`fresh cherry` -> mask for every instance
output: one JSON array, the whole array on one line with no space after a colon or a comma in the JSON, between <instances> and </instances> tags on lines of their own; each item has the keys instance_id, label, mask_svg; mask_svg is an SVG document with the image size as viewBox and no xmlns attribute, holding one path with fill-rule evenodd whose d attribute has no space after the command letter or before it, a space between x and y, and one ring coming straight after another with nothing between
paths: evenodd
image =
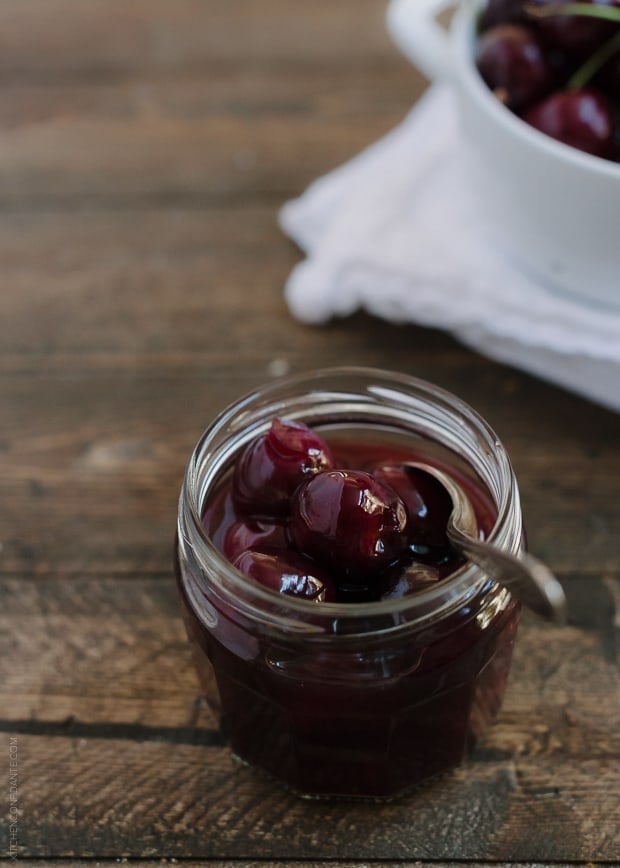
<instances>
[{"instance_id":1,"label":"fresh cherry","mask_svg":"<svg viewBox=\"0 0 620 868\"><path fill-rule=\"evenodd\" d=\"M380 482L367 472L352 470L331 470L321 472L310 478L298 488L292 501L289 529L291 539L299 551L338 572L339 583L344 578L360 584L372 575L392 564L406 553L408 544L407 513L404 503L394 490Z\"/></svg>"},{"instance_id":2,"label":"fresh cherry","mask_svg":"<svg viewBox=\"0 0 620 868\"><path fill-rule=\"evenodd\" d=\"M617 26L614 22L590 16L568 14L566 15L547 15L540 17L536 17L537 28L543 41L549 49L559 51L566 55L579 59L583 59L591 54L617 30ZM533 0L532 7L559 7L570 4L571 0ZM587 4L602 6L612 6L617 5L616 0L582 0Z\"/></svg>"},{"instance_id":3,"label":"fresh cherry","mask_svg":"<svg viewBox=\"0 0 620 868\"><path fill-rule=\"evenodd\" d=\"M557 140L593 155L606 158L612 155L614 147L614 122L612 110L605 98L594 90L585 89L576 91L562 91L554 94L524 113L524 120L535 128Z\"/></svg>"},{"instance_id":4,"label":"fresh cherry","mask_svg":"<svg viewBox=\"0 0 620 868\"><path fill-rule=\"evenodd\" d=\"M483 79L499 100L512 109L517 110L543 97L552 87L552 75L542 47L533 31L524 26L513 24L501 24L487 30L480 36L477 47L476 64Z\"/></svg>"},{"instance_id":5,"label":"fresh cherry","mask_svg":"<svg viewBox=\"0 0 620 868\"><path fill-rule=\"evenodd\" d=\"M620 0L583 0L587 6L598 7L600 14L594 17L572 9L570 0L488 0L479 18L479 32L476 50L476 62L482 78L500 101L525 120L552 137L580 150L611 160L620 160L620 113L619 98L620 54L617 49L617 41L620 37L620 22L604 7L618 11Z\"/></svg>"},{"instance_id":6,"label":"fresh cherry","mask_svg":"<svg viewBox=\"0 0 620 868\"><path fill-rule=\"evenodd\" d=\"M316 564L309 561L293 551L263 551L250 549L239 554L233 561L234 566L247 576L276 592L316 602L330 602L335 600L335 587L329 575Z\"/></svg>"},{"instance_id":7,"label":"fresh cherry","mask_svg":"<svg viewBox=\"0 0 620 868\"><path fill-rule=\"evenodd\" d=\"M333 466L332 454L326 442L305 424L276 418L267 433L255 439L248 445L235 466L233 478L233 497L238 508L248 515L258 518L274 518L283 517L287 514L291 495L305 478Z\"/></svg>"}]
</instances>

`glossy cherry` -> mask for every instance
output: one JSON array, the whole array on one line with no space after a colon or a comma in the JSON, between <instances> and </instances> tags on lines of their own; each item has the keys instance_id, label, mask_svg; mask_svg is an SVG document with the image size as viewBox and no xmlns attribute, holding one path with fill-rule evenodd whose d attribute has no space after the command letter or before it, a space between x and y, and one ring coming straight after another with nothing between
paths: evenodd
<instances>
[{"instance_id":1,"label":"glossy cherry","mask_svg":"<svg viewBox=\"0 0 620 868\"><path fill-rule=\"evenodd\" d=\"M268 432L252 441L243 452L235 467L233 479L233 496L237 507L247 515L257 518L277 518L287 515L290 498L297 487L305 478L333 466L332 454L326 442L305 424L276 418Z\"/></svg>"},{"instance_id":2,"label":"glossy cherry","mask_svg":"<svg viewBox=\"0 0 620 868\"><path fill-rule=\"evenodd\" d=\"M614 146L614 122L612 110L606 99L596 91L588 89L574 91L562 91L554 94L525 113L524 120L534 127L557 140L593 155L606 158L613 154Z\"/></svg>"},{"instance_id":3,"label":"glossy cherry","mask_svg":"<svg viewBox=\"0 0 620 868\"><path fill-rule=\"evenodd\" d=\"M272 551L248 550L239 554L233 561L233 565L243 573L268 588L280 593L301 598L315 602L330 602L335 600L335 587L327 572L293 551Z\"/></svg>"},{"instance_id":4,"label":"glossy cherry","mask_svg":"<svg viewBox=\"0 0 620 868\"><path fill-rule=\"evenodd\" d=\"M407 513L404 503L394 490L378 481L369 473L352 470L331 470L321 472L307 480L298 488L292 501L289 530L292 541L299 551L329 567L335 572L339 583L344 578L355 583L362 583L406 554L408 545Z\"/></svg>"},{"instance_id":5,"label":"glossy cherry","mask_svg":"<svg viewBox=\"0 0 620 868\"><path fill-rule=\"evenodd\" d=\"M262 521L249 519L245 521L238 521L229 526L224 535L221 547L223 553L229 560L233 561L241 554L250 549L260 549L265 550L282 549L286 547L285 533L283 525Z\"/></svg>"},{"instance_id":6,"label":"glossy cherry","mask_svg":"<svg viewBox=\"0 0 620 868\"><path fill-rule=\"evenodd\" d=\"M553 82L551 70L543 49L534 32L526 27L518 24L502 24L486 30L479 38L476 55L476 65L483 79L499 100L512 109L518 110L549 93Z\"/></svg>"}]
</instances>

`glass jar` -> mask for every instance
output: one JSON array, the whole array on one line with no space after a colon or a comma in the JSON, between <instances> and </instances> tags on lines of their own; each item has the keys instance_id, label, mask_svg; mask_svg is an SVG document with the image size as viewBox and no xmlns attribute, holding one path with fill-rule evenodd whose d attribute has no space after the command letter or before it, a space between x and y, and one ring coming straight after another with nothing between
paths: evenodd
<instances>
[{"instance_id":1,"label":"glass jar","mask_svg":"<svg viewBox=\"0 0 620 868\"><path fill-rule=\"evenodd\" d=\"M487 539L499 547L517 555L522 545L522 518L516 479L505 451L494 432L468 405L438 387L402 374L363 368L335 368L281 379L261 388L226 409L203 434L189 460L180 499L177 541L177 575L184 617L203 690L237 758L262 770L303 796L387 798L399 795L425 779L458 765L500 707L508 674L520 607L491 577L469 562L445 579L410 596L367 603L317 603L274 592L243 576L226 560L207 535L201 520L205 504L233 467L236 457L252 439L267 431L274 416L304 422L324 434L385 443L387 454L394 444L410 446L417 455L448 468L468 488L483 489L495 508Z\"/></svg>"}]
</instances>

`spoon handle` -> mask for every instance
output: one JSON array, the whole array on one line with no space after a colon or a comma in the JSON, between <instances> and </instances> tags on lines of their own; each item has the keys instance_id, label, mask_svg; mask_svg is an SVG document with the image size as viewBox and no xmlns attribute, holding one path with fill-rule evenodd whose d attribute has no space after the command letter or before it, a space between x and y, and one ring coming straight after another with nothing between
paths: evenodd
<instances>
[{"instance_id":1,"label":"spoon handle","mask_svg":"<svg viewBox=\"0 0 620 868\"><path fill-rule=\"evenodd\" d=\"M504 586L524 605L546 620L561 624L566 623L567 609L566 599L562 585L547 566L530 554L524 553L517 557L482 541L471 538L450 522L447 531L448 537L455 547L463 552L492 578Z\"/></svg>"}]
</instances>

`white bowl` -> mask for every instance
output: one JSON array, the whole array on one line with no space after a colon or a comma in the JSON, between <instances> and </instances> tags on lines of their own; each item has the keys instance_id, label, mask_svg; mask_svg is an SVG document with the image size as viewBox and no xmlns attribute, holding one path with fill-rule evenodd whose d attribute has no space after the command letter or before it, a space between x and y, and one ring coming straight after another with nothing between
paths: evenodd
<instances>
[{"instance_id":1,"label":"white bowl","mask_svg":"<svg viewBox=\"0 0 620 868\"><path fill-rule=\"evenodd\" d=\"M499 244L549 286L587 301L620 309L620 165L580 151L548 137L526 124L496 99L481 78L474 64L477 18L483 4L477 0L462 0L457 5L447 32L435 19L440 10L456 5L454 0L392 0L387 13L387 26L394 40L411 61L430 79L450 80L457 92L463 131L465 159L474 189L479 191L480 203Z\"/></svg>"}]
</instances>

